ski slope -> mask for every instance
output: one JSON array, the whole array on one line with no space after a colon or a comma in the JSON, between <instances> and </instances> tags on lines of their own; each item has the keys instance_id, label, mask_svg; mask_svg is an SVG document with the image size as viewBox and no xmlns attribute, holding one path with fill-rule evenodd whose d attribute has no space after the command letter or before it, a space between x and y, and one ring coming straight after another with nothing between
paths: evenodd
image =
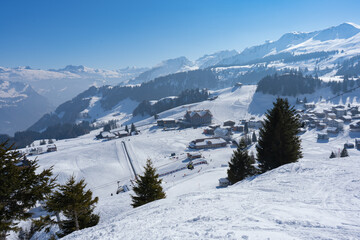
<instances>
[{"instance_id":1,"label":"ski slope","mask_svg":"<svg viewBox=\"0 0 360 240\"><path fill-rule=\"evenodd\" d=\"M189 142L197 138L203 138L203 127L166 131L156 126L152 117L136 123L140 131L139 135L106 141L95 140L98 130L78 138L56 141L58 151L39 155L39 165L43 168L53 166L59 182L64 183L73 173L77 179L85 178L88 186L100 200L95 211L101 216L99 225L70 234L65 239L298 239L360 239L360 176L360 150L349 149L350 158L328 159L331 151L338 152L347 141L354 141L360 134L349 134L349 127L346 123L344 131L333 137L326 143L317 142L317 132L314 128L301 135L304 156L299 162L287 165L239 183L226 189L218 188L218 179L226 176L227 164L236 146L229 144L224 148L201 150L202 158L196 161L206 160L208 164L197 165L194 170L183 169L188 164L187 153L193 151L188 148ZM213 93L218 99L178 107L161 113L160 117L182 117L186 110L210 109L214 116L214 124L227 120L238 120L252 116L259 118L277 97L255 93L255 86L244 86L240 88L226 88ZM148 157L152 160L159 174L179 169L183 170L162 177L167 198L135 209L131 208L131 192L116 194L117 182L131 186L134 175L121 143L124 141L136 172L141 173ZM357 103L358 92L354 92L335 99L333 103L344 102ZM317 102L317 110L331 106L330 102ZM251 145L248 152L255 152L255 146ZM38 235L38 239L46 239L46 235ZM319 99L315 93L313 100ZM248 112L257 112L256 116Z\"/></svg>"}]
</instances>

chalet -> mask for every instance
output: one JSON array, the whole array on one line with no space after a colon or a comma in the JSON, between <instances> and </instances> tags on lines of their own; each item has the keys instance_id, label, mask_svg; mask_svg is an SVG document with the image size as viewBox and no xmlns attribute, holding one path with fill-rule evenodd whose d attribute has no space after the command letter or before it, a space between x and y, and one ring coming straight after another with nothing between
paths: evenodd
<instances>
[{"instance_id":1,"label":"chalet","mask_svg":"<svg viewBox=\"0 0 360 240\"><path fill-rule=\"evenodd\" d=\"M34 148L31 148L29 152L29 155L37 155L42 153L43 151L42 147L38 147Z\"/></svg>"},{"instance_id":2,"label":"chalet","mask_svg":"<svg viewBox=\"0 0 360 240\"><path fill-rule=\"evenodd\" d=\"M324 123L321 122L317 124L317 128L318 130L322 130L326 128L328 126Z\"/></svg>"},{"instance_id":3,"label":"chalet","mask_svg":"<svg viewBox=\"0 0 360 240\"><path fill-rule=\"evenodd\" d=\"M222 128L218 128L214 130L214 136L217 137L222 138L227 141L231 139L231 137L232 133L230 129Z\"/></svg>"},{"instance_id":4,"label":"chalet","mask_svg":"<svg viewBox=\"0 0 360 240\"><path fill-rule=\"evenodd\" d=\"M228 126L233 127L235 124L235 122L230 120L226 121L223 123L223 126Z\"/></svg>"},{"instance_id":5,"label":"chalet","mask_svg":"<svg viewBox=\"0 0 360 240\"><path fill-rule=\"evenodd\" d=\"M350 111L352 115L355 115L360 113L359 110L360 109L356 106L357 107L352 107L348 110Z\"/></svg>"},{"instance_id":6,"label":"chalet","mask_svg":"<svg viewBox=\"0 0 360 240\"><path fill-rule=\"evenodd\" d=\"M195 159L200 158L202 157L201 153L196 152L194 153L187 153L187 157L191 160Z\"/></svg>"},{"instance_id":7,"label":"chalet","mask_svg":"<svg viewBox=\"0 0 360 240\"><path fill-rule=\"evenodd\" d=\"M335 127L328 127L327 129L327 133L332 134L337 134L339 131L339 129Z\"/></svg>"},{"instance_id":8,"label":"chalet","mask_svg":"<svg viewBox=\"0 0 360 240\"><path fill-rule=\"evenodd\" d=\"M251 128L261 128L262 126L262 121L258 120L250 120L248 123L248 127Z\"/></svg>"},{"instance_id":9,"label":"chalet","mask_svg":"<svg viewBox=\"0 0 360 240\"><path fill-rule=\"evenodd\" d=\"M214 135L214 129L210 127L208 127L204 129L203 133L205 134Z\"/></svg>"},{"instance_id":10,"label":"chalet","mask_svg":"<svg viewBox=\"0 0 360 240\"><path fill-rule=\"evenodd\" d=\"M305 103L304 105L305 109L314 109L315 108L315 104L313 103Z\"/></svg>"},{"instance_id":11,"label":"chalet","mask_svg":"<svg viewBox=\"0 0 360 240\"><path fill-rule=\"evenodd\" d=\"M107 131L104 131L100 133L100 138L109 139L115 139L116 137L117 136L113 133L111 133Z\"/></svg>"},{"instance_id":12,"label":"chalet","mask_svg":"<svg viewBox=\"0 0 360 240\"><path fill-rule=\"evenodd\" d=\"M355 146L359 151L360 149L360 138L356 138L355 141Z\"/></svg>"},{"instance_id":13,"label":"chalet","mask_svg":"<svg viewBox=\"0 0 360 240\"><path fill-rule=\"evenodd\" d=\"M198 110L194 111L187 111L185 115L184 116L185 121L190 125L195 126L197 126L205 124L210 124L212 120L212 115L210 111L208 110Z\"/></svg>"},{"instance_id":14,"label":"chalet","mask_svg":"<svg viewBox=\"0 0 360 240\"><path fill-rule=\"evenodd\" d=\"M317 139L320 140L328 140L329 138L328 134L326 133L318 133Z\"/></svg>"},{"instance_id":15,"label":"chalet","mask_svg":"<svg viewBox=\"0 0 360 240\"><path fill-rule=\"evenodd\" d=\"M189 148L198 149L215 148L223 147L226 146L227 142L221 138L205 138L201 139L197 139L191 142L190 141Z\"/></svg>"},{"instance_id":16,"label":"chalet","mask_svg":"<svg viewBox=\"0 0 360 240\"><path fill-rule=\"evenodd\" d=\"M344 123L344 121L339 119L335 119L331 120L328 124L330 127L334 127L340 130L341 129L343 129Z\"/></svg>"},{"instance_id":17,"label":"chalet","mask_svg":"<svg viewBox=\"0 0 360 240\"><path fill-rule=\"evenodd\" d=\"M230 185L230 181L226 178L220 178L219 181L219 186L222 187L228 187L226 186Z\"/></svg>"},{"instance_id":18,"label":"chalet","mask_svg":"<svg viewBox=\"0 0 360 240\"><path fill-rule=\"evenodd\" d=\"M176 120L171 118L163 118L165 119L161 119L157 120L157 126L162 127L176 127Z\"/></svg>"},{"instance_id":19,"label":"chalet","mask_svg":"<svg viewBox=\"0 0 360 240\"><path fill-rule=\"evenodd\" d=\"M350 123L352 119L352 117L348 115L345 115L339 118L344 121L346 123Z\"/></svg>"},{"instance_id":20,"label":"chalet","mask_svg":"<svg viewBox=\"0 0 360 240\"><path fill-rule=\"evenodd\" d=\"M360 121L357 121L351 124L350 125L350 131L355 132L360 132Z\"/></svg>"},{"instance_id":21,"label":"chalet","mask_svg":"<svg viewBox=\"0 0 360 240\"><path fill-rule=\"evenodd\" d=\"M352 116L352 120L359 120L360 118L360 114L356 114Z\"/></svg>"},{"instance_id":22,"label":"chalet","mask_svg":"<svg viewBox=\"0 0 360 240\"><path fill-rule=\"evenodd\" d=\"M336 119L336 114L331 112L332 113L328 113L327 115L327 118Z\"/></svg>"},{"instance_id":23,"label":"chalet","mask_svg":"<svg viewBox=\"0 0 360 240\"><path fill-rule=\"evenodd\" d=\"M333 110L335 115L336 115L337 118L339 118L345 115L346 115L346 110L343 108L334 108Z\"/></svg>"},{"instance_id":24,"label":"chalet","mask_svg":"<svg viewBox=\"0 0 360 240\"><path fill-rule=\"evenodd\" d=\"M354 148L354 144L352 143L345 143L344 146L344 148L349 149Z\"/></svg>"},{"instance_id":25,"label":"chalet","mask_svg":"<svg viewBox=\"0 0 360 240\"><path fill-rule=\"evenodd\" d=\"M50 144L52 145L47 145L47 152L52 152L57 151L57 148L55 144Z\"/></svg>"},{"instance_id":26,"label":"chalet","mask_svg":"<svg viewBox=\"0 0 360 240\"><path fill-rule=\"evenodd\" d=\"M119 138L125 137L130 135L129 134L127 131L123 130L124 131L114 131L113 134L114 134Z\"/></svg>"},{"instance_id":27,"label":"chalet","mask_svg":"<svg viewBox=\"0 0 360 240\"><path fill-rule=\"evenodd\" d=\"M244 125L236 125L232 127L232 129L233 131L242 132L244 131Z\"/></svg>"}]
</instances>

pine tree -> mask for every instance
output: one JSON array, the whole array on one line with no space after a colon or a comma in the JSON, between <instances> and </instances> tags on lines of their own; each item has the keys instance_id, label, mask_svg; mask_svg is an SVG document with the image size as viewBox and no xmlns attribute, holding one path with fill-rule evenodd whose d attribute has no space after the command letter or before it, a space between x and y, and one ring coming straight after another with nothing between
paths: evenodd
<instances>
[{"instance_id":1,"label":"pine tree","mask_svg":"<svg viewBox=\"0 0 360 240\"><path fill-rule=\"evenodd\" d=\"M249 153L245 150L245 146L243 144L239 144L237 150L235 150L229 163L229 169L227 170L228 180L233 184L246 178L246 177L254 175L256 172L256 170L253 165L256 162L247 154Z\"/></svg>"},{"instance_id":2,"label":"pine tree","mask_svg":"<svg viewBox=\"0 0 360 240\"><path fill-rule=\"evenodd\" d=\"M133 133L131 132L136 132L136 128L134 124L132 122L131 127L131 131L129 132Z\"/></svg>"},{"instance_id":3,"label":"pine tree","mask_svg":"<svg viewBox=\"0 0 360 240\"><path fill-rule=\"evenodd\" d=\"M44 139L40 141L40 145L46 145L46 141Z\"/></svg>"},{"instance_id":4,"label":"pine tree","mask_svg":"<svg viewBox=\"0 0 360 240\"><path fill-rule=\"evenodd\" d=\"M26 166L22 165L22 156L18 151L14 151L13 146L7 147L7 142L0 143L0 239L6 239L7 232L12 230L16 231L19 230L15 221L20 220L25 220L31 217L32 214L28 212L29 209L35 206L36 202L45 199L45 195L50 193L54 186L54 180L52 177L52 168L46 169L36 174L38 167L37 160L27 162Z\"/></svg>"},{"instance_id":5,"label":"pine tree","mask_svg":"<svg viewBox=\"0 0 360 240\"><path fill-rule=\"evenodd\" d=\"M54 143L52 139L48 139L48 144L53 144Z\"/></svg>"},{"instance_id":6,"label":"pine tree","mask_svg":"<svg viewBox=\"0 0 360 240\"><path fill-rule=\"evenodd\" d=\"M330 157L328 158L336 158L336 156L334 152L332 150Z\"/></svg>"},{"instance_id":7,"label":"pine tree","mask_svg":"<svg viewBox=\"0 0 360 240\"><path fill-rule=\"evenodd\" d=\"M255 142L253 143L257 142L257 138L255 132L253 132L252 137L252 142Z\"/></svg>"},{"instance_id":8,"label":"pine tree","mask_svg":"<svg viewBox=\"0 0 360 240\"><path fill-rule=\"evenodd\" d=\"M84 178L78 182L75 181L75 177L72 175L64 185L59 185L58 190L51 195L46 203L46 208L49 212L53 212L59 214L61 211L67 219L59 222L60 229L62 230L62 237L74 231L89 227L95 226L99 221L99 216L93 213L95 205L98 201L98 197L92 198L92 191L90 190L85 191L86 185Z\"/></svg>"},{"instance_id":9,"label":"pine tree","mask_svg":"<svg viewBox=\"0 0 360 240\"><path fill-rule=\"evenodd\" d=\"M299 118L293 106L291 107L286 99L277 98L276 102L274 103L274 107L265 114L266 118L262 127L259 132L258 144L256 145L257 153L257 158L259 163L260 169L264 172L288 163L295 162L302 157L301 146L301 141L298 135L301 124Z\"/></svg>"},{"instance_id":10,"label":"pine tree","mask_svg":"<svg viewBox=\"0 0 360 240\"><path fill-rule=\"evenodd\" d=\"M156 200L165 198L166 196L161 185L162 180L160 179L158 174L156 174L156 170L152 165L152 163L150 159L148 159L145 167L145 171L143 176L138 176L140 177L136 180L136 184L133 189L136 195L137 196L132 196L132 201L133 201L132 205L134 208Z\"/></svg>"},{"instance_id":11,"label":"pine tree","mask_svg":"<svg viewBox=\"0 0 360 240\"><path fill-rule=\"evenodd\" d=\"M125 131L129 133L129 130L127 124L125 127Z\"/></svg>"},{"instance_id":12,"label":"pine tree","mask_svg":"<svg viewBox=\"0 0 360 240\"><path fill-rule=\"evenodd\" d=\"M244 134L248 134L249 130L248 126L248 122L245 122L244 127Z\"/></svg>"},{"instance_id":13,"label":"pine tree","mask_svg":"<svg viewBox=\"0 0 360 240\"><path fill-rule=\"evenodd\" d=\"M241 138L239 144L240 145L238 145L241 150L247 149L246 148L247 146L246 141L244 136L242 137Z\"/></svg>"},{"instance_id":14,"label":"pine tree","mask_svg":"<svg viewBox=\"0 0 360 240\"><path fill-rule=\"evenodd\" d=\"M344 147L340 154L340 157L348 157L349 155L347 149Z\"/></svg>"}]
</instances>

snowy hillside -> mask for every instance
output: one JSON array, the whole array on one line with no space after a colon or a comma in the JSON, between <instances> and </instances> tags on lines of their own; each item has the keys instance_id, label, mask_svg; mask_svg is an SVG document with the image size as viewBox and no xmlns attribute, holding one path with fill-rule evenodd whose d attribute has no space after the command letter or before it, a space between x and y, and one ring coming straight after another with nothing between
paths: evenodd
<instances>
[{"instance_id":1,"label":"snowy hillside","mask_svg":"<svg viewBox=\"0 0 360 240\"><path fill-rule=\"evenodd\" d=\"M28 85L20 82L16 82L4 81L0 80L0 133L10 134L14 134L15 131L25 130L28 127L41 116L52 108L51 107L47 99L40 95L35 91Z\"/></svg>"},{"instance_id":2,"label":"snowy hillside","mask_svg":"<svg viewBox=\"0 0 360 240\"><path fill-rule=\"evenodd\" d=\"M330 138L328 142L317 142L317 129L310 129L301 136L304 156L298 163L286 165L257 177L245 180L226 189L218 188L218 179L226 176L227 165L235 146L230 144L223 148L200 150L203 158L197 161L206 160L208 164L197 165L194 170L183 169L188 162L185 154L195 151L188 148L189 141L204 137L203 127L166 131L154 125L155 119L149 118L136 123L140 131L139 135L106 141L95 140L98 130L79 138L57 141L58 152L42 154L38 156L40 167L45 168L54 165L54 173L58 175L59 182L64 183L69 176L73 174L79 179L84 177L88 186L100 200L96 210L101 215L101 221L98 226L73 233L64 239L211 239L356 239L360 237L359 221L360 215L358 207L360 203L358 178L360 152L355 149L349 149L350 157L329 159L330 151L338 152L345 142L353 142L355 137L360 137L360 133L350 133L348 124L344 126L344 131ZM213 92L217 98L212 101L206 101L169 110L160 114L160 117L182 117L186 110L209 109L214 115L214 123L221 123L226 120L248 119L253 116L260 118L276 97L271 95L255 93L255 86L244 86L240 88L229 88ZM117 183L130 186L134 175L124 147L125 145L136 172L140 174L147 158L151 158L160 175L179 169L183 170L163 176L163 185L168 198L135 209L131 208L130 192L115 194ZM320 95L328 98L325 91L310 95L305 95L309 100L317 103L317 111L340 102L360 106L358 89L357 92L348 93L329 102L324 101L318 102ZM255 152L255 146L251 145L249 151ZM289 98L290 102L295 103L295 98ZM241 134L236 132L234 138Z\"/></svg>"},{"instance_id":3,"label":"snowy hillside","mask_svg":"<svg viewBox=\"0 0 360 240\"><path fill-rule=\"evenodd\" d=\"M128 82L130 84L137 84L149 81L159 77L171 74L178 72L182 72L192 70L197 68L194 64L194 63L189 60L185 57L178 57L180 58L170 59L166 60L153 67L149 70L142 73L137 77L136 77Z\"/></svg>"}]
</instances>

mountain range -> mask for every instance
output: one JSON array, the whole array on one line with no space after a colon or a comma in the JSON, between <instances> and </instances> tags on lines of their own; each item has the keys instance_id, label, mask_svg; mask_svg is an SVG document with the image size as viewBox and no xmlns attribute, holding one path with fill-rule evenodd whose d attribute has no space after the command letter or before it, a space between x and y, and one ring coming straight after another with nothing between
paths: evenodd
<instances>
[{"instance_id":1,"label":"mountain range","mask_svg":"<svg viewBox=\"0 0 360 240\"><path fill-rule=\"evenodd\" d=\"M56 103L68 101L65 105L61 104L61 115L58 108L55 112L59 122L77 122L83 120L84 110L97 114L85 116L90 120L94 121L112 112L112 108L119 108L119 104L128 97L135 106L143 100L156 100L160 98L178 94L186 88L200 88L217 89L231 86L238 82L246 84L255 84L264 77L276 73L282 73L294 69L300 70L305 74L317 75L321 79L325 81L335 80L340 82L345 76L358 78L360 74L359 64L360 46L360 27L352 23L344 23L339 25L322 30L310 32L294 32L285 34L275 41L267 41L263 44L247 48L240 52L227 50L204 56L194 61L190 61L185 57L166 60L150 68L129 68L112 71L88 68L83 66L75 66L69 65L62 69L36 70L27 67L19 68L0 68L0 79L24 82L30 84L41 94L51 99L56 99ZM72 97L93 85L98 90L91 90L92 95L85 94L87 101L81 99L82 94L69 101ZM36 130L42 129L52 124L41 119L36 125ZM132 96L132 88L136 85L135 92L142 96ZM71 121L62 118L69 115L66 111L71 111ZM81 107L69 106L80 103ZM103 85L112 85L116 87L102 87ZM93 102L101 102L100 107ZM100 109L91 111L94 106ZM74 108L80 110L74 112ZM53 116L53 112L47 115Z\"/></svg>"}]
</instances>

